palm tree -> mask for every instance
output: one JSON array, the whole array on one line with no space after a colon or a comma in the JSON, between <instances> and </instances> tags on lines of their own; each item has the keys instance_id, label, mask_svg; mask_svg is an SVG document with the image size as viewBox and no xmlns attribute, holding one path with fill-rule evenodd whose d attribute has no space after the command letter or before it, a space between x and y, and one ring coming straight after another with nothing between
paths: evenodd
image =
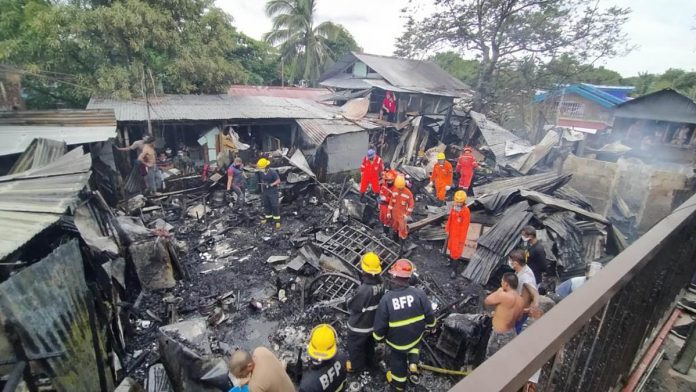
<instances>
[{"instance_id":1,"label":"palm tree","mask_svg":"<svg viewBox=\"0 0 696 392\"><path fill-rule=\"evenodd\" d=\"M315 26L314 19L316 12L316 0L269 0L266 4L266 13L273 21L272 31L266 34L264 38L270 44L278 46L283 59L291 59L291 77L297 77L308 81L314 86L327 61L332 60L332 54L327 44L329 40L334 40L340 33L341 27L331 22L324 22Z\"/></svg>"}]
</instances>

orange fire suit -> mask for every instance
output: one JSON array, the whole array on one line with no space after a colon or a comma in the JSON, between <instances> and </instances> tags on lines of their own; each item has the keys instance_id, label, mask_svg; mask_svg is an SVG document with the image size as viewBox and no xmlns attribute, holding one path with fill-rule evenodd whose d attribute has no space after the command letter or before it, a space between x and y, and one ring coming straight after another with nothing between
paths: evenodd
<instances>
[{"instance_id":1,"label":"orange fire suit","mask_svg":"<svg viewBox=\"0 0 696 392\"><path fill-rule=\"evenodd\" d=\"M444 201L446 193L446 187L452 185L453 179L453 169L451 163L445 160L443 165L436 163L433 168L433 171L431 175L430 180L433 184L435 188L436 192L436 196L438 200Z\"/></svg>"},{"instance_id":2,"label":"orange fire suit","mask_svg":"<svg viewBox=\"0 0 696 392\"><path fill-rule=\"evenodd\" d=\"M458 160L457 165L455 170L460 173L459 187L468 189L470 187L473 177L474 169L478 167L478 164L473 156L469 153L463 153Z\"/></svg>"},{"instance_id":3,"label":"orange fire suit","mask_svg":"<svg viewBox=\"0 0 696 392\"><path fill-rule=\"evenodd\" d=\"M380 175L384 169L382 159L376 154L371 161L367 156L364 157L360 168L361 176L360 193L364 194L366 191L369 184L373 193L378 193L380 188L379 183Z\"/></svg>"},{"instance_id":4,"label":"orange fire suit","mask_svg":"<svg viewBox=\"0 0 696 392\"><path fill-rule=\"evenodd\" d=\"M391 228L398 233L401 239L406 239L408 235L408 229L406 219L413 212L414 204L414 198L411 192L408 188L398 189L394 188L388 209L389 213L391 216Z\"/></svg>"},{"instance_id":5,"label":"orange fire suit","mask_svg":"<svg viewBox=\"0 0 696 392\"><path fill-rule=\"evenodd\" d=\"M445 228L448 235L448 242L447 247L450 253L450 258L456 260L461 257L465 247L468 230L470 223L470 209L465 205L463 205L460 211L456 211L453 205L450 213Z\"/></svg>"}]
</instances>

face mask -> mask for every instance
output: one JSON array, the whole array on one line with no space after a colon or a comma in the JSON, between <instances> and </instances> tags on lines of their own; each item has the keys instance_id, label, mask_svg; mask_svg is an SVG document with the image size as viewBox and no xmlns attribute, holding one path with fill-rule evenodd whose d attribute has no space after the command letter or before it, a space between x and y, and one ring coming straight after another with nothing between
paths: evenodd
<instances>
[{"instance_id":1,"label":"face mask","mask_svg":"<svg viewBox=\"0 0 696 392\"><path fill-rule=\"evenodd\" d=\"M513 264L513 263L509 258L507 262L509 267L514 269Z\"/></svg>"},{"instance_id":2,"label":"face mask","mask_svg":"<svg viewBox=\"0 0 696 392\"><path fill-rule=\"evenodd\" d=\"M529 238L523 235L520 236L520 237L523 242L528 242L529 240Z\"/></svg>"},{"instance_id":3,"label":"face mask","mask_svg":"<svg viewBox=\"0 0 696 392\"><path fill-rule=\"evenodd\" d=\"M462 206L460 205L454 205L454 207L453 207L456 212L457 210L457 212L462 210Z\"/></svg>"}]
</instances>

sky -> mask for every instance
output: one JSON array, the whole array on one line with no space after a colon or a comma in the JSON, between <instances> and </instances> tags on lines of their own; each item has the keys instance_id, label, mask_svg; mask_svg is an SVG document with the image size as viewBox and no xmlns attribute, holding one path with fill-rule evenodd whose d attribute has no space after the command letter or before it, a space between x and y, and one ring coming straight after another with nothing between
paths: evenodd
<instances>
[{"instance_id":1,"label":"sky","mask_svg":"<svg viewBox=\"0 0 696 392\"><path fill-rule=\"evenodd\" d=\"M670 68L680 68L690 71L696 71L696 0L600 0L600 4L608 6L613 5L632 8L632 13L624 29L629 35L630 43L637 48L627 55L597 63L618 72L625 77L635 76L640 72L660 73ZM329 20L343 25L349 30L366 53L385 55L392 55L396 39L403 31L404 21L399 10L408 4L408 0L317 0L317 18L319 22ZM271 29L271 21L264 14L264 0L217 0L217 4L234 17L234 24L239 30L256 39L261 39L264 33ZM414 0L425 14L431 0Z\"/></svg>"}]
</instances>

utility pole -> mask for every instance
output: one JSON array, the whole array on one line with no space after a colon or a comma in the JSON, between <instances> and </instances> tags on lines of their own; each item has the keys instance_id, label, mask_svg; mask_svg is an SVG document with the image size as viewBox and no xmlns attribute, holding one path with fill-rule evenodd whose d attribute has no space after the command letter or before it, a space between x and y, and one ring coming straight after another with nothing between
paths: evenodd
<instances>
[{"instance_id":1,"label":"utility pole","mask_svg":"<svg viewBox=\"0 0 696 392\"><path fill-rule=\"evenodd\" d=\"M281 56L281 87L284 87L284 58L285 57Z\"/></svg>"},{"instance_id":2,"label":"utility pole","mask_svg":"<svg viewBox=\"0 0 696 392\"><path fill-rule=\"evenodd\" d=\"M147 119L148 135L153 136L152 129L150 111L150 107L149 98L145 81L145 68L143 65L142 74L142 85L143 91L145 98L146 107Z\"/></svg>"}]
</instances>

